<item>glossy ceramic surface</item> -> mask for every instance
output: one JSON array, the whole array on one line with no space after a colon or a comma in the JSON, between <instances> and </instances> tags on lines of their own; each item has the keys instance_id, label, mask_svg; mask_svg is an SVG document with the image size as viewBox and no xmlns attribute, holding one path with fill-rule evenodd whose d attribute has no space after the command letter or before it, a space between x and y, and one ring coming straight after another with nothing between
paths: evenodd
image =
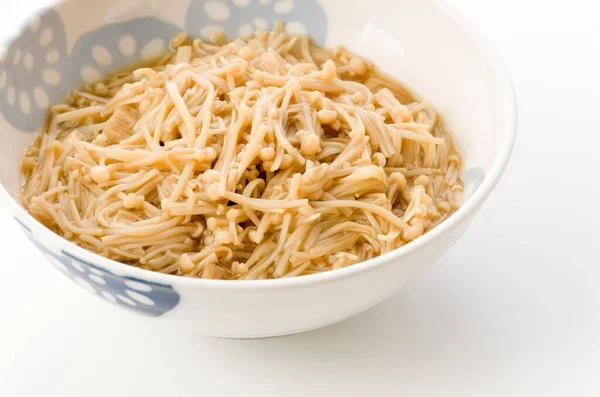
<instances>
[{"instance_id":1,"label":"glossy ceramic surface","mask_svg":"<svg viewBox=\"0 0 600 397\"><path fill-rule=\"evenodd\" d=\"M431 265L459 238L497 183L509 159L516 132L515 98L510 79L500 59L487 42L454 13L430 0L371 0L368 7L350 7L345 0L178 0L167 2L135 0L73 1L60 3L25 22L22 31L10 40L0 59L0 136L4 144L0 149L0 197L34 243L63 273L86 289L109 302L163 322L195 330L201 334L228 337L264 337L299 332L339 321L368 308L390 296L415 274ZM422 97L431 99L448 123L464 156L464 176L468 198L464 206L440 227L401 249L364 263L329 273L293 279L245 282L188 279L153 273L111 261L77 247L46 229L23 210L16 199L20 185L19 160L26 146L33 141L43 122L48 105L59 101L73 88L85 82L92 82L108 71L156 55L165 49L171 36L181 30L206 39L214 31L222 30L231 38L258 28L269 27L276 19L283 19L292 33L308 32L318 43L328 46L340 44L372 60L386 72L404 82Z\"/></svg>"}]
</instances>

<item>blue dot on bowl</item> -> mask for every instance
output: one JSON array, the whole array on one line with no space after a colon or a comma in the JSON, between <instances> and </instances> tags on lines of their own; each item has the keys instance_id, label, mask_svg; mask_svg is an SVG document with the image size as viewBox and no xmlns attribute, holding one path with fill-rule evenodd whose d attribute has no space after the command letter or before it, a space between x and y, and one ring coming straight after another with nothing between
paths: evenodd
<instances>
[{"instance_id":1,"label":"blue dot on bowl","mask_svg":"<svg viewBox=\"0 0 600 397\"><path fill-rule=\"evenodd\" d=\"M97 295L107 301L139 314L152 317L159 317L176 307L180 300L180 296L172 286L148 281L132 277L117 275L99 266L63 250L58 253L52 251L35 239L29 232L27 236L39 250L43 252L57 269L89 292Z\"/></svg>"}]
</instances>

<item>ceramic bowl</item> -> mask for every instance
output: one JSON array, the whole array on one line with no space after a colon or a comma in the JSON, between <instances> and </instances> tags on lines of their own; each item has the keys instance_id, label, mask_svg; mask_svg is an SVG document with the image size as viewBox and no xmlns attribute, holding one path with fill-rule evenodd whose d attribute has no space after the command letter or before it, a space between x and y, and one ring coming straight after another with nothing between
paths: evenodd
<instances>
[{"instance_id":1,"label":"ceramic bowl","mask_svg":"<svg viewBox=\"0 0 600 397\"><path fill-rule=\"evenodd\" d=\"M166 323L193 330L204 335L251 338L296 333L337 322L375 305L393 294L417 272L429 267L459 238L495 187L508 162L516 133L516 105L511 81L500 58L487 42L453 11L430 0L371 0L367 3L341 0L103 0L73 0L58 3L24 22L21 31L8 41L0 65L0 182L0 198L31 240L64 275L107 302ZM20 186L19 161L27 145L33 141L41 127L49 104L60 102L72 88L97 79L107 72L163 52L175 33L183 30L192 36L206 38L219 29L232 37L270 26L277 20L285 20L292 33L308 32L317 43L327 46L340 44L372 60L385 71L403 82L420 96L432 100L447 122L463 155L467 199L463 207L433 231L400 249L364 263L327 273L297 278L246 282L192 279L154 273L109 260L78 247L46 229L24 210L17 199Z\"/></svg>"}]
</instances>

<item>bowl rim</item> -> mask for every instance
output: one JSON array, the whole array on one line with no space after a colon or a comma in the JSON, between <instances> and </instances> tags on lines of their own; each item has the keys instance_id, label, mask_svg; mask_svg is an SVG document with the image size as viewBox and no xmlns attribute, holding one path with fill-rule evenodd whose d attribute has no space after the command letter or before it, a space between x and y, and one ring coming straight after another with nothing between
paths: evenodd
<instances>
[{"instance_id":1,"label":"bowl rim","mask_svg":"<svg viewBox=\"0 0 600 397\"><path fill-rule=\"evenodd\" d=\"M0 182L0 197L9 213L21 220L26 220L26 226L44 236L44 240L55 242L55 245L113 273L160 284L228 290L247 292L257 290L271 290L296 286L312 285L350 277L369 271L419 250L430 244L452 229L469 220L485 202L500 180L510 160L517 134L517 101L514 86L506 65L495 48L484 34L477 29L452 7L437 0L426 0L438 8L463 28L482 51L486 59L491 65L498 87L504 99L506 127L503 132L503 140L491 169L480 186L455 213L435 228L412 242L378 257L344 268L316 274L298 277L262 280L219 280L192 278L155 272L124 264L104 257L76 245L48 229L27 212L6 190ZM68 2L69 0L51 1L53 5Z\"/></svg>"}]
</instances>

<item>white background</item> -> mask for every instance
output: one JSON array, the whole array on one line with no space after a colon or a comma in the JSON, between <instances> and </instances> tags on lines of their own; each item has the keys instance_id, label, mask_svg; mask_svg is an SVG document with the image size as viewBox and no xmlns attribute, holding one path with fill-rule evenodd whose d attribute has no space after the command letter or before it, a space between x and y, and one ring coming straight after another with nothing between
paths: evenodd
<instances>
[{"instance_id":1,"label":"white background","mask_svg":"<svg viewBox=\"0 0 600 397\"><path fill-rule=\"evenodd\" d=\"M144 319L115 309L87 293L53 269L27 241L4 210L0 210L0 396L309 396L599 396L600 392L600 220L598 212L600 141L600 25L597 21L598 8L593 1L475 0L448 0L491 38L505 59L514 78L520 107L520 129L513 160L499 187L465 236L432 270L410 284L391 300L353 319L331 327L291 337L248 341L211 339L161 328ZM41 0L0 1L0 32L2 36Z\"/></svg>"}]
</instances>

